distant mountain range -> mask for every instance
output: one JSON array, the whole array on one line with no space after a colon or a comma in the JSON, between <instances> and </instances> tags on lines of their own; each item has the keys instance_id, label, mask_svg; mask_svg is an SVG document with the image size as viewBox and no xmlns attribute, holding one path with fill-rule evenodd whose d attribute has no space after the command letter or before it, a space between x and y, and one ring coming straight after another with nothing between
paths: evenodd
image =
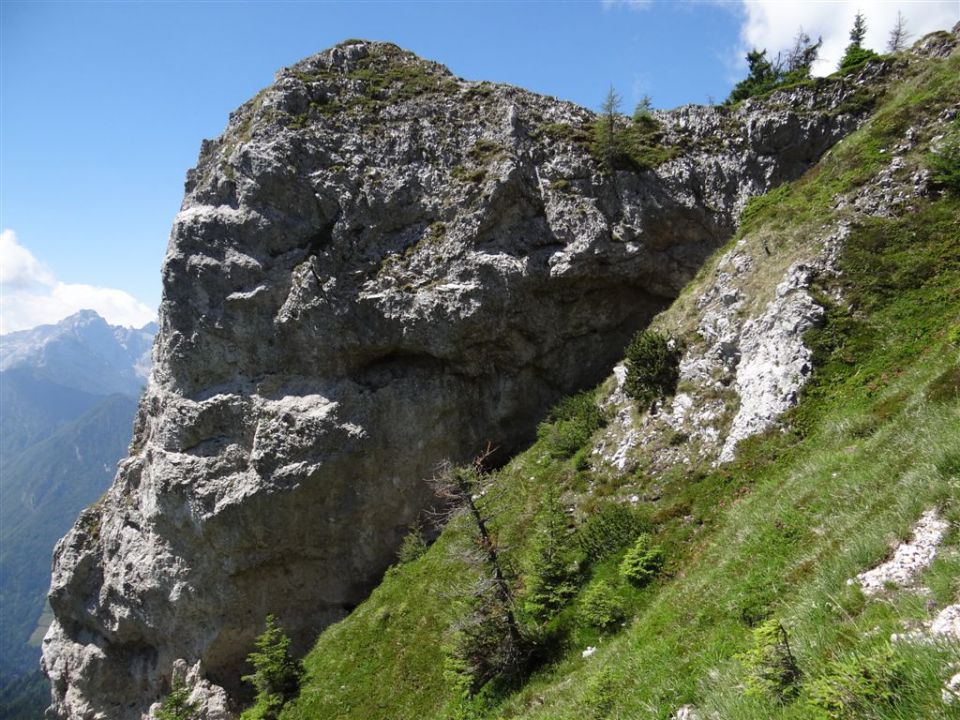
<instances>
[{"instance_id":1,"label":"distant mountain range","mask_svg":"<svg viewBox=\"0 0 960 720\"><path fill-rule=\"evenodd\" d=\"M84 310L55 324L0 336L0 677L0 718L41 718L50 694L39 671L39 645L46 627L45 601L53 546L72 524L80 510L96 500L106 490L130 441L137 400L148 377L155 322L138 329L111 326L94 311Z\"/></svg>"}]
</instances>

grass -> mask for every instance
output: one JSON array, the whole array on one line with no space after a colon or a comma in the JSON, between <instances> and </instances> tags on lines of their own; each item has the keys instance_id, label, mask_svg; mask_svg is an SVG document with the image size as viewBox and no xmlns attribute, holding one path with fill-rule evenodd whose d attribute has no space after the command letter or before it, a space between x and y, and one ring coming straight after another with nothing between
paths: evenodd
<instances>
[{"instance_id":1,"label":"grass","mask_svg":"<svg viewBox=\"0 0 960 720\"><path fill-rule=\"evenodd\" d=\"M960 199L948 194L912 200L913 209L894 218L856 218L835 200L862 187L888 160L885 153L908 127L936 115L960 94L960 58L925 64L884 97L880 111L801 180L749 205L736 241L755 252L765 243L772 251L769 262L743 281L758 304L771 297L777 280L795 259L806 255L829 221L854 220L838 263L843 273L817 286L827 310L825 324L806 336L815 358L815 373L798 406L787 415L788 432L772 431L740 444L737 461L721 467L677 467L657 478L658 496L640 503L653 543L662 549L664 565L650 583L635 588L618 575L625 548L583 561L577 592L554 616L539 624L524 620L541 639L540 665L522 684L490 687L467 707L444 671L451 632L471 570L461 559L467 529L453 522L422 557L390 570L379 588L349 618L323 632L305 662L308 674L300 698L284 712L283 718L444 718L454 706L467 718L668 718L682 704L694 703L705 717L753 719L855 717L894 719L956 717L940 700L940 689L960 647L889 642L890 636L931 617L924 596L894 590L870 599L846 581L884 559L925 510L936 506L955 525L939 558L922 577L936 603L954 602L960 593L960 432L960 401L957 396L960 307ZM482 502L520 598L542 498L556 495L567 508L574 538L604 506L603 495L643 479L613 477L593 470L578 448L590 447L581 430L601 425L580 396L549 418L534 445L499 470ZM783 625L799 670L796 693L783 699L743 691L753 670L742 660L753 645L754 630L769 620ZM586 592L601 583L608 585L627 621L601 629L583 621ZM714 270L711 264L655 326L676 329L694 317L693 300ZM923 163L926 136L905 159L910 172ZM572 423L574 440L562 443L564 423ZM828 299L840 288L844 304ZM581 655L588 645L598 649L591 657Z\"/></svg>"}]
</instances>

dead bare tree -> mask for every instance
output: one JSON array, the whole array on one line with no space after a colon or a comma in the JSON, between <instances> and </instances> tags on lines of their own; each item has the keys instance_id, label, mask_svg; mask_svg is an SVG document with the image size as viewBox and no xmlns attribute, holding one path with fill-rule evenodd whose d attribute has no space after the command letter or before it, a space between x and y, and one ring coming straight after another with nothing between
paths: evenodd
<instances>
[{"instance_id":1,"label":"dead bare tree","mask_svg":"<svg viewBox=\"0 0 960 720\"><path fill-rule=\"evenodd\" d=\"M907 41L912 35L906 31L906 20L898 10L898 12L896 24L890 33L887 49L891 53L899 52L905 49Z\"/></svg>"},{"instance_id":2,"label":"dead bare tree","mask_svg":"<svg viewBox=\"0 0 960 720\"><path fill-rule=\"evenodd\" d=\"M471 673L475 690L494 677L510 677L522 672L526 663L526 641L515 612L515 598L505 570L500 551L489 525L489 520L479 503L486 490L487 462L496 450L489 445L470 465L455 466L448 462L441 465L430 483L442 506L435 514L447 522L460 513L468 518L475 532L475 553L470 549L460 553L460 558L480 570L480 578L471 591L472 610L456 627L460 637L456 651Z\"/></svg>"}]
</instances>

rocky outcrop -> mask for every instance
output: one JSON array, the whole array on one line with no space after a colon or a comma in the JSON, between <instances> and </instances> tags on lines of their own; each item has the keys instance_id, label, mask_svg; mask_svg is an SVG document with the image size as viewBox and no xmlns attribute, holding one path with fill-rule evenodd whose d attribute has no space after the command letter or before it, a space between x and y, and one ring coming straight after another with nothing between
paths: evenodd
<instances>
[{"instance_id":1,"label":"rocky outcrop","mask_svg":"<svg viewBox=\"0 0 960 720\"><path fill-rule=\"evenodd\" d=\"M843 308L838 258L853 226L870 217L894 217L913 212L918 201L933 194L929 171L916 156L921 138L936 139L957 115L956 108L947 108L932 122L919 121L880 154L889 157L889 163L853 191L832 197L832 212L819 219L806 236L771 250L764 235L746 232L711 264L710 271L697 281L686 305L676 304L663 330L688 340L679 365L679 382L676 394L648 411L639 412L624 390L626 370L622 364L614 369L615 383L605 402L612 419L594 447L594 462L622 473L635 471L642 460L646 475L654 478L675 464L724 463L735 459L738 442L781 425L783 412L794 406L813 369L812 351L804 345L804 333L820 324L826 312L815 296L814 286ZM945 58L958 46L960 24L951 33L937 32L923 38L913 47L912 55L928 58ZM842 97L830 83L817 86L831 107L859 105L867 96ZM803 93L788 94L789 103L775 95L765 101L773 106L814 104L825 101L804 100ZM868 65L853 84L862 85L876 80L884 65Z\"/></svg>"},{"instance_id":2,"label":"rocky outcrop","mask_svg":"<svg viewBox=\"0 0 960 720\"><path fill-rule=\"evenodd\" d=\"M174 667L189 668L198 696L222 717L224 696L240 697L244 659L268 612L276 615L303 651L319 630L361 602L391 561L405 529L432 500L425 482L440 460L468 460L489 441L501 448L501 458L528 439L546 407L561 395L597 383L620 356L628 338L681 290L707 257L731 235L745 200L801 173L863 118L885 64L870 65L863 76L813 84L731 108L685 108L656 116L668 160L652 167L606 172L590 153L589 111L511 87L465 81L392 45L351 41L282 70L273 85L233 114L224 136L204 143L163 263L164 292L152 379L140 407L132 449L107 496L85 513L57 547L50 601L57 618L45 641L44 664L53 682L54 715L64 718L138 718L168 690Z\"/></svg>"}]
</instances>

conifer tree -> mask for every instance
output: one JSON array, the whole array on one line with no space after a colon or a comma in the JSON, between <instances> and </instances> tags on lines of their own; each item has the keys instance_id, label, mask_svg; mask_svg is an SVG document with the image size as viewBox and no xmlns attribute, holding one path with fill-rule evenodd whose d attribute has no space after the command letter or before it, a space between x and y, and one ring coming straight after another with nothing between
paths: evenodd
<instances>
[{"instance_id":1,"label":"conifer tree","mask_svg":"<svg viewBox=\"0 0 960 720\"><path fill-rule=\"evenodd\" d=\"M816 60L823 42L822 36L818 38L817 42L813 43L809 35L800 27L795 37L793 46L787 56L786 68L788 80L793 82L804 79L809 78L812 66Z\"/></svg>"},{"instance_id":2,"label":"conifer tree","mask_svg":"<svg viewBox=\"0 0 960 720\"><path fill-rule=\"evenodd\" d=\"M596 125L595 140L597 144L600 156L608 170L612 171L620 152L620 146L618 128L618 120L620 113L621 99L612 84L601 106L601 116Z\"/></svg>"},{"instance_id":3,"label":"conifer tree","mask_svg":"<svg viewBox=\"0 0 960 720\"><path fill-rule=\"evenodd\" d=\"M576 593L577 562L572 553L568 533L568 520L557 496L552 493L545 498L544 507L540 514L534 540L534 555L525 603L525 609L538 620L544 620L548 618Z\"/></svg>"},{"instance_id":4,"label":"conifer tree","mask_svg":"<svg viewBox=\"0 0 960 720\"><path fill-rule=\"evenodd\" d=\"M866 34L867 28L866 21L864 15L858 11L855 17L849 36L851 42L847 47L844 55L840 62L839 69L843 70L852 67L857 66L869 60L877 57L876 53L862 45Z\"/></svg>"},{"instance_id":5,"label":"conifer tree","mask_svg":"<svg viewBox=\"0 0 960 720\"><path fill-rule=\"evenodd\" d=\"M854 24L850 32L851 47L862 48L862 44L867 30L866 21L864 15L858 10L855 16Z\"/></svg>"},{"instance_id":6,"label":"conifer tree","mask_svg":"<svg viewBox=\"0 0 960 720\"><path fill-rule=\"evenodd\" d=\"M905 49L907 41L912 35L906 31L906 21L901 12L898 11L896 24L890 33L890 38L888 44L888 52L892 53L899 52Z\"/></svg>"},{"instance_id":7,"label":"conifer tree","mask_svg":"<svg viewBox=\"0 0 960 720\"><path fill-rule=\"evenodd\" d=\"M729 101L736 102L773 89L781 79L781 70L778 63L772 63L767 57L767 51L754 48L747 54L746 58L748 65L748 77L736 85L730 95Z\"/></svg>"},{"instance_id":8,"label":"conifer tree","mask_svg":"<svg viewBox=\"0 0 960 720\"><path fill-rule=\"evenodd\" d=\"M489 447L471 465L458 467L448 463L443 464L431 483L438 498L444 502L446 509L437 513L449 519L457 515L465 515L475 530L473 547L465 548L463 559L479 571L478 581L470 592L470 611L456 627L458 638L454 652L454 661L471 677L471 690L476 690L491 679L516 677L525 671L530 656L528 639L521 628L515 610L515 597L494 536L488 523L489 519L478 503L483 492L482 483L486 476L485 463L494 450Z\"/></svg>"},{"instance_id":9,"label":"conifer tree","mask_svg":"<svg viewBox=\"0 0 960 720\"><path fill-rule=\"evenodd\" d=\"M290 654L290 638L284 633L275 616L268 614L266 618L266 629L255 641L256 650L248 655L247 661L254 667L254 673L241 678L256 688L258 692L255 706L242 717L268 720L275 720L284 704L297 695L303 672L302 664Z\"/></svg>"},{"instance_id":10,"label":"conifer tree","mask_svg":"<svg viewBox=\"0 0 960 720\"><path fill-rule=\"evenodd\" d=\"M164 699L160 708L156 713L157 720L199 720L199 703L190 701L190 690L186 685L182 677L174 676L171 693Z\"/></svg>"}]
</instances>

